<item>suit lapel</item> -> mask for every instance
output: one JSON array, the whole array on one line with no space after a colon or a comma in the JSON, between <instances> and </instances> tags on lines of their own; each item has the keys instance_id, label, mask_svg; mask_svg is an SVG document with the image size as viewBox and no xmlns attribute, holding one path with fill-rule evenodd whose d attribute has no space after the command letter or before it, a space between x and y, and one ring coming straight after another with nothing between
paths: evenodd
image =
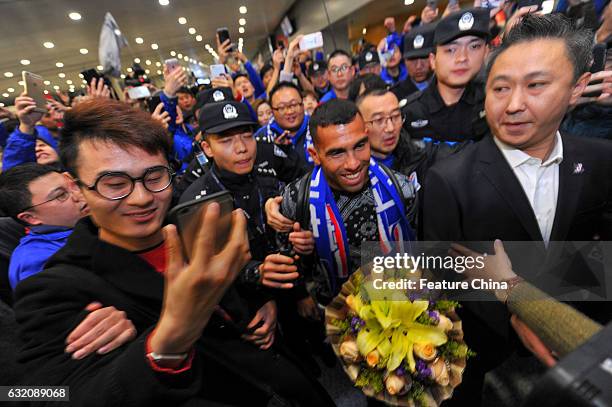
<instances>
[{"instance_id":1,"label":"suit lapel","mask_svg":"<svg viewBox=\"0 0 612 407\"><path fill-rule=\"evenodd\" d=\"M541 241L543 240L535 215L527 197L521 185L513 171L506 160L493 141L493 136L487 136L479 143L481 151L477 156L481 157L482 173L496 189L501 197L505 200L515 213L517 217L533 241Z\"/></svg>"},{"instance_id":2,"label":"suit lapel","mask_svg":"<svg viewBox=\"0 0 612 407\"><path fill-rule=\"evenodd\" d=\"M585 174L589 169L583 167L583 163L582 158L577 150L575 145L570 138L563 137L563 153L564 157L559 167L559 186L555 216L550 241L561 241L566 240L570 225L578 205L582 190Z\"/></svg>"}]
</instances>

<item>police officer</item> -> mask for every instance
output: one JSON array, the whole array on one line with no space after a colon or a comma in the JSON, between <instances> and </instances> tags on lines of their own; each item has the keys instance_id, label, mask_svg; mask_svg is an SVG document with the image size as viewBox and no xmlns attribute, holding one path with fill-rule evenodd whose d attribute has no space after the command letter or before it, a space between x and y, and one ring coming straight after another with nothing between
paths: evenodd
<instances>
[{"instance_id":1,"label":"police officer","mask_svg":"<svg viewBox=\"0 0 612 407\"><path fill-rule=\"evenodd\" d=\"M380 63L380 59L377 50L373 47L367 47L359 54L358 59L359 75L362 76L367 74L372 73L376 75L380 75L382 68Z\"/></svg>"},{"instance_id":2,"label":"police officer","mask_svg":"<svg viewBox=\"0 0 612 407\"><path fill-rule=\"evenodd\" d=\"M422 92L418 92L409 97L403 111L405 118L404 126L413 138L428 138L438 141L453 141L476 140L482 138L488 131L484 110L484 84L478 77L488 51L487 41L489 37L489 10L482 8L473 8L453 13L438 22L434 34L435 54L430 54L429 58L436 75L431 84Z\"/></svg>"},{"instance_id":3,"label":"police officer","mask_svg":"<svg viewBox=\"0 0 612 407\"><path fill-rule=\"evenodd\" d=\"M435 24L425 24L412 29L405 35L403 56L408 72L409 77L391 88L391 91L397 96L401 106L405 105L407 97L416 92L425 90L430 83L430 80L433 74L429 60L429 54L434 52L434 36Z\"/></svg>"},{"instance_id":4,"label":"police officer","mask_svg":"<svg viewBox=\"0 0 612 407\"><path fill-rule=\"evenodd\" d=\"M331 90L331 86L328 79L327 68L327 63L324 61L314 61L308 68L308 77L313 86L318 98L319 99L329 91Z\"/></svg>"}]
</instances>

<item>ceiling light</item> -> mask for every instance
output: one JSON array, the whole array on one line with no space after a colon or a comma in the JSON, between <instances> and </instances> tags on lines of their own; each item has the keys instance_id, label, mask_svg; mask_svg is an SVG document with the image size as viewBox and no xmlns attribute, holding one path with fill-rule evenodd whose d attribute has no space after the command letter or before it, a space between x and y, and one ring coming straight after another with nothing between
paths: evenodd
<instances>
[{"instance_id":1,"label":"ceiling light","mask_svg":"<svg viewBox=\"0 0 612 407\"><path fill-rule=\"evenodd\" d=\"M180 60L181 59L183 58L183 55L180 53L178 53L177 56Z\"/></svg>"},{"instance_id":2,"label":"ceiling light","mask_svg":"<svg viewBox=\"0 0 612 407\"><path fill-rule=\"evenodd\" d=\"M132 73L132 71L133 71L131 67L128 67L127 70L128 73Z\"/></svg>"},{"instance_id":3,"label":"ceiling light","mask_svg":"<svg viewBox=\"0 0 612 407\"><path fill-rule=\"evenodd\" d=\"M84 77L82 73L79 73L78 75L82 80Z\"/></svg>"},{"instance_id":4,"label":"ceiling light","mask_svg":"<svg viewBox=\"0 0 612 407\"><path fill-rule=\"evenodd\" d=\"M8 98L10 95L7 93L3 93L2 96L6 98Z\"/></svg>"},{"instance_id":5,"label":"ceiling light","mask_svg":"<svg viewBox=\"0 0 612 407\"><path fill-rule=\"evenodd\" d=\"M121 79L125 79L126 77L126 75L124 74L122 74L120 75Z\"/></svg>"},{"instance_id":6,"label":"ceiling light","mask_svg":"<svg viewBox=\"0 0 612 407\"><path fill-rule=\"evenodd\" d=\"M0 107L5 107L4 103L0 103Z\"/></svg>"},{"instance_id":7,"label":"ceiling light","mask_svg":"<svg viewBox=\"0 0 612 407\"><path fill-rule=\"evenodd\" d=\"M56 90L59 90L61 88L57 85L55 85L52 87Z\"/></svg>"},{"instance_id":8,"label":"ceiling light","mask_svg":"<svg viewBox=\"0 0 612 407\"><path fill-rule=\"evenodd\" d=\"M158 44L154 43L153 44L152 42L151 47L153 50L157 50L158 48Z\"/></svg>"},{"instance_id":9,"label":"ceiling light","mask_svg":"<svg viewBox=\"0 0 612 407\"><path fill-rule=\"evenodd\" d=\"M14 76L12 72L6 72L5 71L4 76L8 78L12 78Z\"/></svg>"},{"instance_id":10,"label":"ceiling light","mask_svg":"<svg viewBox=\"0 0 612 407\"><path fill-rule=\"evenodd\" d=\"M66 74L65 76L65 73L60 73L59 72L58 77L63 78L65 78Z\"/></svg>"},{"instance_id":11,"label":"ceiling light","mask_svg":"<svg viewBox=\"0 0 612 407\"><path fill-rule=\"evenodd\" d=\"M170 54L172 56L176 56L176 52L175 51L171 51Z\"/></svg>"},{"instance_id":12,"label":"ceiling light","mask_svg":"<svg viewBox=\"0 0 612 407\"><path fill-rule=\"evenodd\" d=\"M239 20L239 24L242 26L244 26L246 23L246 19L244 18L240 18Z\"/></svg>"},{"instance_id":13,"label":"ceiling light","mask_svg":"<svg viewBox=\"0 0 612 407\"><path fill-rule=\"evenodd\" d=\"M49 94L49 91L45 89L43 92L45 94Z\"/></svg>"},{"instance_id":14,"label":"ceiling light","mask_svg":"<svg viewBox=\"0 0 612 407\"><path fill-rule=\"evenodd\" d=\"M246 14L247 12L247 7L245 6L240 6L239 9L240 14Z\"/></svg>"},{"instance_id":15,"label":"ceiling light","mask_svg":"<svg viewBox=\"0 0 612 407\"><path fill-rule=\"evenodd\" d=\"M159 4L163 6L165 6L169 5L169 0L159 0Z\"/></svg>"},{"instance_id":16,"label":"ceiling light","mask_svg":"<svg viewBox=\"0 0 612 407\"><path fill-rule=\"evenodd\" d=\"M56 67L61 68L65 65L61 62L56 62Z\"/></svg>"},{"instance_id":17,"label":"ceiling light","mask_svg":"<svg viewBox=\"0 0 612 407\"><path fill-rule=\"evenodd\" d=\"M210 44L206 44L205 47L208 51L211 47Z\"/></svg>"},{"instance_id":18,"label":"ceiling light","mask_svg":"<svg viewBox=\"0 0 612 407\"><path fill-rule=\"evenodd\" d=\"M143 44L144 42L143 38L139 37L136 37L135 40L136 43L139 44Z\"/></svg>"},{"instance_id":19,"label":"ceiling light","mask_svg":"<svg viewBox=\"0 0 612 407\"><path fill-rule=\"evenodd\" d=\"M150 60L146 60L145 63L147 65L151 65L151 61Z\"/></svg>"},{"instance_id":20,"label":"ceiling light","mask_svg":"<svg viewBox=\"0 0 612 407\"><path fill-rule=\"evenodd\" d=\"M114 31L115 35L119 36L121 35L121 31L119 29L115 29Z\"/></svg>"},{"instance_id":21,"label":"ceiling light","mask_svg":"<svg viewBox=\"0 0 612 407\"><path fill-rule=\"evenodd\" d=\"M187 22L186 18L185 17L181 17L178 19L178 23L182 25L186 24Z\"/></svg>"},{"instance_id":22,"label":"ceiling light","mask_svg":"<svg viewBox=\"0 0 612 407\"><path fill-rule=\"evenodd\" d=\"M188 30L189 34L193 34L192 35L196 33L196 29L192 27L191 26Z\"/></svg>"},{"instance_id":23,"label":"ceiling light","mask_svg":"<svg viewBox=\"0 0 612 407\"><path fill-rule=\"evenodd\" d=\"M362 31L362 35L366 35L367 31L367 28L365 27L363 27Z\"/></svg>"},{"instance_id":24,"label":"ceiling light","mask_svg":"<svg viewBox=\"0 0 612 407\"><path fill-rule=\"evenodd\" d=\"M243 34L245 32L245 28L241 26L238 30L240 34Z\"/></svg>"},{"instance_id":25,"label":"ceiling light","mask_svg":"<svg viewBox=\"0 0 612 407\"><path fill-rule=\"evenodd\" d=\"M184 56L184 61L189 61L189 57L188 56Z\"/></svg>"},{"instance_id":26,"label":"ceiling light","mask_svg":"<svg viewBox=\"0 0 612 407\"><path fill-rule=\"evenodd\" d=\"M148 74L150 74L150 70L149 69L145 69L145 73Z\"/></svg>"},{"instance_id":27,"label":"ceiling light","mask_svg":"<svg viewBox=\"0 0 612 407\"><path fill-rule=\"evenodd\" d=\"M81 88L85 88L85 85L81 85Z\"/></svg>"},{"instance_id":28,"label":"ceiling light","mask_svg":"<svg viewBox=\"0 0 612 407\"><path fill-rule=\"evenodd\" d=\"M66 79L66 83L69 85L72 85L73 84L72 80L68 79L67 81Z\"/></svg>"},{"instance_id":29,"label":"ceiling light","mask_svg":"<svg viewBox=\"0 0 612 407\"><path fill-rule=\"evenodd\" d=\"M24 80L20 81L19 80L18 85L23 86L24 86L24 81L22 81Z\"/></svg>"},{"instance_id":30,"label":"ceiling light","mask_svg":"<svg viewBox=\"0 0 612 407\"><path fill-rule=\"evenodd\" d=\"M29 65L31 63L30 60L26 59L23 59L19 62L23 65Z\"/></svg>"},{"instance_id":31,"label":"ceiling light","mask_svg":"<svg viewBox=\"0 0 612 407\"><path fill-rule=\"evenodd\" d=\"M138 63L137 64L141 62L142 61L138 58L134 58L134 63Z\"/></svg>"},{"instance_id":32,"label":"ceiling light","mask_svg":"<svg viewBox=\"0 0 612 407\"><path fill-rule=\"evenodd\" d=\"M88 49L84 48L81 48L79 51L80 53L84 55L88 54Z\"/></svg>"},{"instance_id":33,"label":"ceiling light","mask_svg":"<svg viewBox=\"0 0 612 407\"><path fill-rule=\"evenodd\" d=\"M48 86L52 83L48 80L46 80L42 83L44 83L44 85Z\"/></svg>"},{"instance_id":34,"label":"ceiling light","mask_svg":"<svg viewBox=\"0 0 612 407\"><path fill-rule=\"evenodd\" d=\"M414 3L414 0L405 0L404 3L406 5L410 5Z\"/></svg>"},{"instance_id":35,"label":"ceiling light","mask_svg":"<svg viewBox=\"0 0 612 407\"><path fill-rule=\"evenodd\" d=\"M161 76L162 72L161 70L157 70L156 72L159 76L160 74Z\"/></svg>"},{"instance_id":36,"label":"ceiling light","mask_svg":"<svg viewBox=\"0 0 612 407\"><path fill-rule=\"evenodd\" d=\"M72 12L68 14L68 17L72 20L76 21L81 20L82 16L77 12Z\"/></svg>"},{"instance_id":37,"label":"ceiling light","mask_svg":"<svg viewBox=\"0 0 612 407\"><path fill-rule=\"evenodd\" d=\"M161 63L158 61L158 63L157 61L155 65L158 67L161 67Z\"/></svg>"},{"instance_id":38,"label":"ceiling light","mask_svg":"<svg viewBox=\"0 0 612 407\"><path fill-rule=\"evenodd\" d=\"M204 38L200 35L197 35L195 38L197 42L201 42L203 39Z\"/></svg>"},{"instance_id":39,"label":"ceiling light","mask_svg":"<svg viewBox=\"0 0 612 407\"><path fill-rule=\"evenodd\" d=\"M96 68L100 71L101 71L105 68L101 65L98 65Z\"/></svg>"},{"instance_id":40,"label":"ceiling light","mask_svg":"<svg viewBox=\"0 0 612 407\"><path fill-rule=\"evenodd\" d=\"M54 47L54 43L50 42L45 42L44 41L43 46L46 48L50 49Z\"/></svg>"},{"instance_id":41,"label":"ceiling light","mask_svg":"<svg viewBox=\"0 0 612 407\"><path fill-rule=\"evenodd\" d=\"M14 88L10 87L6 90L10 93L12 93L16 90Z\"/></svg>"}]
</instances>

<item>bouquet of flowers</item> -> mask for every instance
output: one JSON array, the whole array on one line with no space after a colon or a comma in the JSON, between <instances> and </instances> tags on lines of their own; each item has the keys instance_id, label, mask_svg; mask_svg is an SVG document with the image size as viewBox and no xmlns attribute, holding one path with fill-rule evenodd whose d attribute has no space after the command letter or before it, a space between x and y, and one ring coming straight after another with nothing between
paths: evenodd
<instances>
[{"instance_id":1,"label":"bouquet of flowers","mask_svg":"<svg viewBox=\"0 0 612 407\"><path fill-rule=\"evenodd\" d=\"M454 309L459 305L455 301L426 299L427 294L403 291L385 293L383 299L363 273L358 270L343 286L341 292L326 308L326 319L327 333L336 354L342 362L344 369L356 386L360 387L365 394L392 405L405 406L436 406L452 396L453 389L461 383L463 371L466 365L466 359L474 353L464 344L461 323Z\"/></svg>"}]
</instances>

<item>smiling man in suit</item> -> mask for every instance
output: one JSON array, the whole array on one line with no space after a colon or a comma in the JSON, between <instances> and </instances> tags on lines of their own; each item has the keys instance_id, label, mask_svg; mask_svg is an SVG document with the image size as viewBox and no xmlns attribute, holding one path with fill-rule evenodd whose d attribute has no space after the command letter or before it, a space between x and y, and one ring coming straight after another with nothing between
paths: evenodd
<instances>
[{"instance_id":1,"label":"smiling man in suit","mask_svg":"<svg viewBox=\"0 0 612 407\"><path fill-rule=\"evenodd\" d=\"M539 278L539 266L531 260L551 258L552 241L612 240L612 142L599 140L579 139L558 132L559 126L568 108L578 100L590 78L588 71L593 43L592 34L576 29L561 15L534 16L529 14L505 36L503 44L493 53L488 65L485 108L488 123L493 134L470 146L461 153L431 168L424 186L423 234L426 241L491 241L495 239L510 241L533 241L537 243L510 253L516 273L527 278ZM499 341L507 341L511 333L508 315L503 307L491 303L474 302L465 304L464 315L466 341L477 350L481 359L491 356L493 363L478 367L487 370L503 358ZM526 333L515 329L524 343Z\"/></svg>"}]
</instances>

